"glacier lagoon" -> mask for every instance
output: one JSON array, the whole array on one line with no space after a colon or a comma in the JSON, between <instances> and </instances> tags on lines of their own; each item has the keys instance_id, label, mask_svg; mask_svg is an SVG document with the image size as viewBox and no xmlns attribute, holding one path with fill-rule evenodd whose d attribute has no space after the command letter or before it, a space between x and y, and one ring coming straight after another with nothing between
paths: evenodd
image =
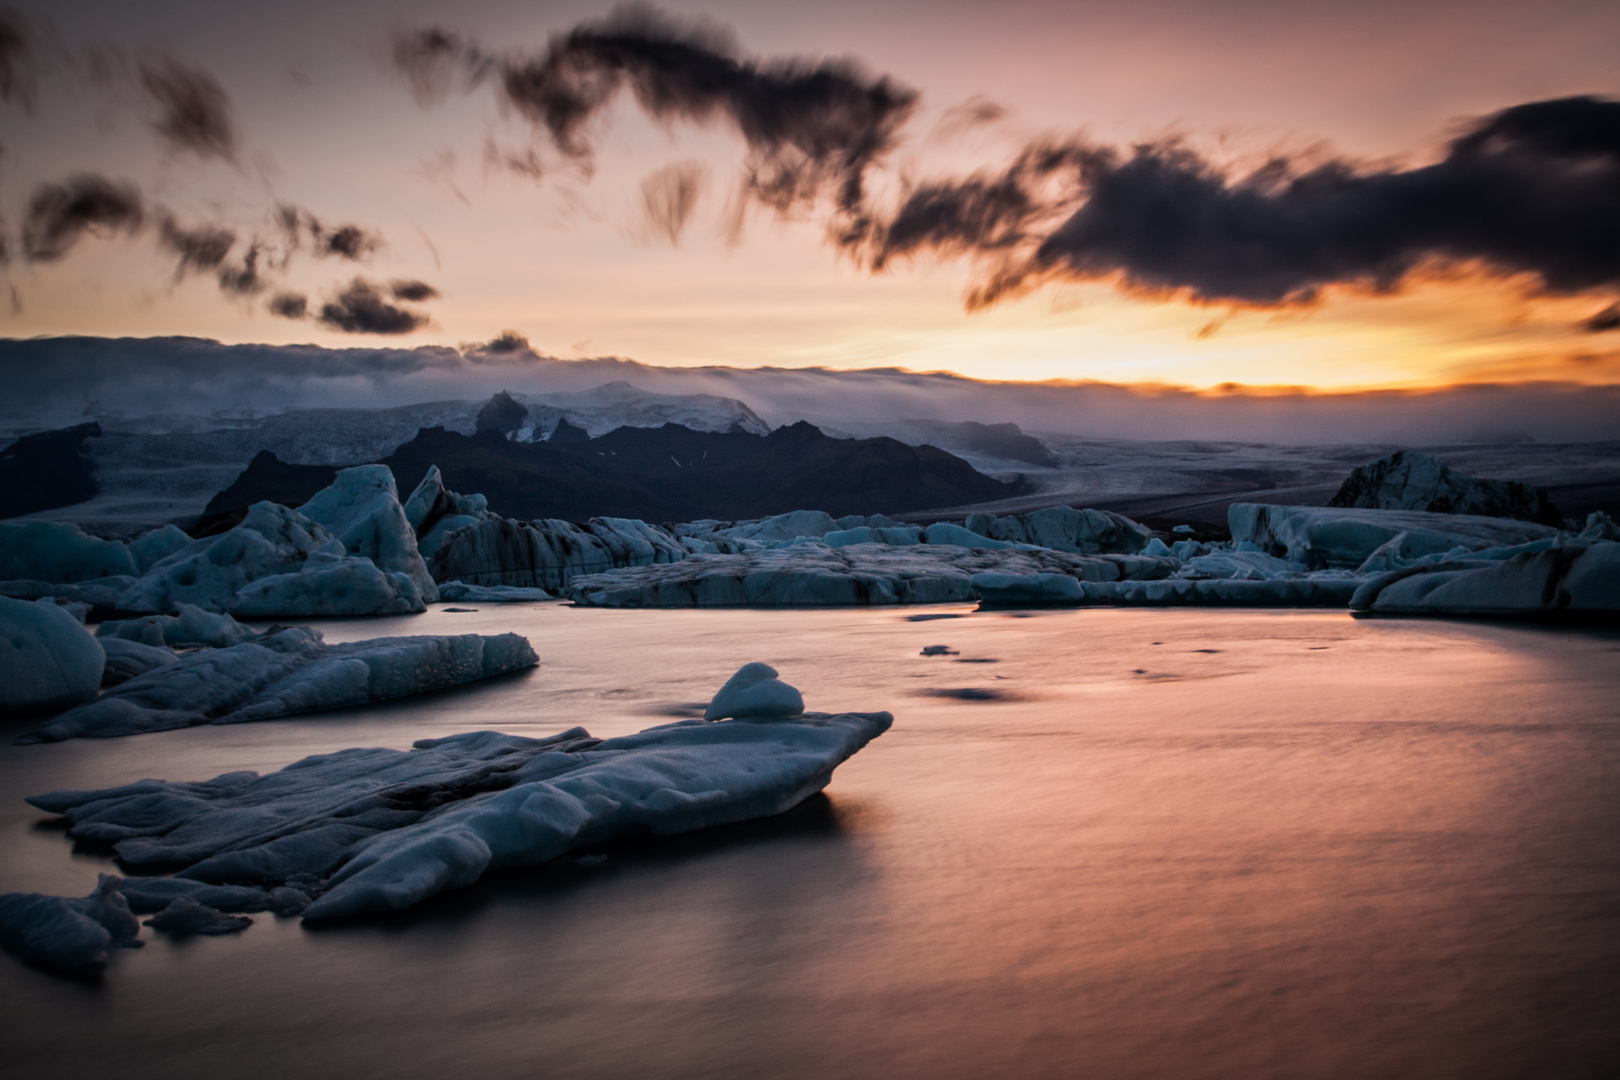
<instances>
[{"instance_id":1,"label":"glacier lagoon","mask_svg":"<svg viewBox=\"0 0 1620 1080\"><path fill-rule=\"evenodd\" d=\"M1620 1053L1620 786L1620 631L1358 618L1335 612L1080 609L975 612L967 606L798 610L603 610L467 603L478 611L318 622L329 643L396 634L523 633L541 656L540 668L441 694L277 723L0 749L0 890L84 895L111 860L72 845L21 797L46 791L280 768L304 755L489 729L542 738L579 724L606 738L695 714L744 660L766 660L820 712L891 710L894 729L839 768L827 792L779 818L661 841L625 844L537 870L500 874L396 916L315 928L262 913L238 936L178 942L145 930L146 948L117 955L99 985L63 980L6 959L0 970L8 1075L334 1074L420 1076L1595 1076Z\"/></svg>"}]
</instances>

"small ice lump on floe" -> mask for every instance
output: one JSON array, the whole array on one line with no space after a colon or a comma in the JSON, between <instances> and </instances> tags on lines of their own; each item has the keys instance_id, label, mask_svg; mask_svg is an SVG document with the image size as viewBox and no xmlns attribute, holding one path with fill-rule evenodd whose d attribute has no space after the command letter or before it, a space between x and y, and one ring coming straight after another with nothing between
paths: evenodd
<instances>
[{"instance_id":1,"label":"small ice lump on floe","mask_svg":"<svg viewBox=\"0 0 1620 1080\"><path fill-rule=\"evenodd\" d=\"M154 917L145 921L145 925L177 937L197 935L220 935L240 931L252 925L253 920L245 916L228 915L214 908L207 906L188 896L178 896Z\"/></svg>"},{"instance_id":2,"label":"small ice lump on floe","mask_svg":"<svg viewBox=\"0 0 1620 1080\"><path fill-rule=\"evenodd\" d=\"M109 950L119 947L138 947L139 924L118 888L120 880L116 875L102 874L96 890L85 898L69 898L33 893L0 894L0 945L26 959L51 969L72 974L91 974L105 967Z\"/></svg>"},{"instance_id":3,"label":"small ice lump on floe","mask_svg":"<svg viewBox=\"0 0 1620 1080\"><path fill-rule=\"evenodd\" d=\"M779 680L775 669L761 662L753 662L743 666L725 683L706 708L704 720L713 721L727 718L746 719L764 719L797 716L804 712L803 697L797 689Z\"/></svg>"}]
</instances>

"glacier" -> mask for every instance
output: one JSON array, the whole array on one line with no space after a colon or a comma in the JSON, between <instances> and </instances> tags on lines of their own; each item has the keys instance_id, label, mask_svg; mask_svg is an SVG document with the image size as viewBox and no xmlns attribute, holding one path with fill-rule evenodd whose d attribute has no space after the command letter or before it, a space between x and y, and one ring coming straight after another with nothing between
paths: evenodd
<instances>
[{"instance_id":1,"label":"glacier","mask_svg":"<svg viewBox=\"0 0 1620 1080\"><path fill-rule=\"evenodd\" d=\"M534 666L539 662L527 639L517 634L396 637L327 645L316 630L301 627L272 631L255 641L189 652L108 689L100 697L66 710L42 727L13 740L21 744L58 741L78 737L115 737L207 724L228 724L272 719L356 705L437 690ZM96 642L75 625L78 634Z\"/></svg>"},{"instance_id":2,"label":"glacier","mask_svg":"<svg viewBox=\"0 0 1620 1080\"><path fill-rule=\"evenodd\" d=\"M469 886L490 869L537 865L574 850L633 836L664 836L781 813L826 787L835 768L891 726L891 715L802 713L785 719L687 720L601 741L578 727L543 740L485 731L417 741L411 750L360 748L313 756L266 775L238 771L200 782L143 781L117 788L49 793L28 799L33 806L66 819L70 837L110 843L126 866L182 867L173 881L242 889L245 902L267 904L280 890L312 899L302 917L317 920L403 909L447 889ZM146 905L183 896L212 907L212 897L183 885L168 892L153 888L158 879L134 879Z\"/></svg>"}]
</instances>

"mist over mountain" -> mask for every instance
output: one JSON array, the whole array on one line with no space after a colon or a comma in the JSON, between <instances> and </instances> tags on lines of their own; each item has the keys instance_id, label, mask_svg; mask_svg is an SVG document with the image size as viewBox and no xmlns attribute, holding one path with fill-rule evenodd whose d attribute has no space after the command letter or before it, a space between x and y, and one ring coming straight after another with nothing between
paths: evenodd
<instances>
[{"instance_id":1,"label":"mist over mountain","mask_svg":"<svg viewBox=\"0 0 1620 1080\"><path fill-rule=\"evenodd\" d=\"M754 432L803 419L835 431L899 419L1017 425L1024 431L1119 439L1196 439L1310 445L1371 443L1421 445L1470 442L1582 442L1609 439L1620 427L1620 387L1556 382L1464 385L1438 389L1321 393L1297 389L1235 388L1213 391L1091 382L983 381L948 373L883 368L849 371L809 368L661 367L618 358L561 360L520 348L327 349L315 346L228 345L204 339L61 337L0 341L0 375L9 391L0 409L0 427L14 435L93 420L115 429L160 416L260 417L290 409L340 406L373 409L455 400L485 399L504 389L533 408L532 398L601 394L603 386L625 382L643 394L683 397L701 395L742 404L735 419ZM672 412L639 423L691 422Z\"/></svg>"}]
</instances>

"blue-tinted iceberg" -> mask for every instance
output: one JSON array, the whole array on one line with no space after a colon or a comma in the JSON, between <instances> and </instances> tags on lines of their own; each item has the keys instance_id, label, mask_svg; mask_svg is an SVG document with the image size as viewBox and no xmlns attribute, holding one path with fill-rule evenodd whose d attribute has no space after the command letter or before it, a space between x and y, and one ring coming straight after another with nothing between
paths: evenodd
<instances>
[{"instance_id":1,"label":"blue-tinted iceberg","mask_svg":"<svg viewBox=\"0 0 1620 1080\"><path fill-rule=\"evenodd\" d=\"M113 875L101 875L97 889L85 898L68 898L32 893L0 894L0 945L21 957L56 971L78 975L92 974L104 968L111 948L138 946L139 924L118 889L119 879Z\"/></svg>"},{"instance_id":2,"label":"blue-tinted iceberg","mask_svg":"<svg viewBox=\"0 0 1620 1080\"><path fill-rule=\"evenodd\" d=\"M1501 560L1459 558L1392 571L1362 583L1349 604L1353 609L1381 614L1549 617L1620 616L1620 542L1600 540L1586 543L1577 542L1543 551L1518 553Z\"/></svg>"},{"instance_id":3,"label":"blue-tinted iceberg","mask_svg":"<svg viewBox=\"0 0 1620 1080\"><path fill-rule=\"evenodd\" d=\"M1443 554L1459 548L1466 552L1507 547L1556 538L1557 528L1513 519L1410 511L1233 503L1227 510L1233 544L1249 543L1301 570L1339 569L1358 570L1383 546L1397 540L1397 557L1412 558Z\"/></svg>"},{"instance_id":4,"label":"blue-tinted iceberg","mask_svg":"<svg viewBox=\"0 0 1620 1080\"><path fill-rule=\"evenodd\" d=\"M95 697L103 677L105 653L101 645L71 613L48 601L30 602L0 597L0 715L11 717L53 713Z\"/></svg>"},{"instance_id":5,"label":"blue-tinted iceberg","mask_svg":"<svg viewBox=\"0 0 1620 1080\"><path fill-rule=\"evenodd\" d=\"M258 641L192 652L110 689L99 698L66 711L41 728L15 740L20 743L51 742L77 737L113 737L208 724L225 724L274 719L428 692L533 666L539 661L526 639L516 634L400 637L327 645L309 628L293 628L269 634Z\"/></svg>"},{"instance_id":6,"label":"blue-tinted iceberg","mask_svg":"<svg viewBox=\"0 0 1620 1080\"><path fill-rule=\"evenodd\" d=\"M269 775L236 772L198 783L146 780L120 788L31 797L32 805L67 818L70 836L112 843L121 860L131 866L182 866L180 878L216 885L281 886L288 882L313 899L304 918L319 919L406 908L444 890L470 885L489 869L539 864L573 850L628 836L661 836L782 813L826 786L835 767L891 726L889 713L827 715L809 713L786 720L685 721L604 742L577 728L546 740L485 731L417 742L413 750L355 749L310 757Z\"/></svg>"},{"instance_id":7,"label":"blue-tinted iceberg","mask_svg":"<svg viewBox=\"0 0 1620 1080\"><path fill-rule=\"evenodd\" d=\"M725 683L706 708L704 719L712 721L730 718L743 719L763 719L796 716L804 712L803 698L797 689L781 681L775 668L760 662L753 662L743 666Z\"/></svg>"},{"instance_id":8,"label":"blue-tinted iceberg","mask_svg":"<svg viewBox=\"0 0 1620 1080\"><path fill-rule=\"evenodd\" d=\"M39 522L0 522L0 580L25 580L56 584L72 583L114 576L131 576L137 574L137 566L125 544L86 535L75 523Z\"/></svg>"},{"instance_id":9,"label":"blue-tinted iceberg","mask_svg":"<svg viewBox=\"0 0 1620 1080\"><path fill-rule=\"evenodd\" d=\"M411 579L423 602L437 601L436 586L417 547L418 538L399 500L393 474L385 465L365 465L339 471L332 484L315 495L299 509L304 517L326 528L342 545L346 556L367 558L382 574L400 573Z\"/></svg>"},{"instance_id":10,"label":"blue-tinted iceberg","mask_svg":"<svg viewBox=\"0 0 1620 1080\"><path fill-rule=\"evenodd\" d=\"M1054 550L1083 554L1115 553L1134 554L1143 552L1154 537L1150 529L1120 514L1096 509L1077 510L1065 505L1020 515L1001 517L984 513L969 515L963 524L967 530L993 539L1011 543L1030 544Z\"/></svg>"}]
</instances>

